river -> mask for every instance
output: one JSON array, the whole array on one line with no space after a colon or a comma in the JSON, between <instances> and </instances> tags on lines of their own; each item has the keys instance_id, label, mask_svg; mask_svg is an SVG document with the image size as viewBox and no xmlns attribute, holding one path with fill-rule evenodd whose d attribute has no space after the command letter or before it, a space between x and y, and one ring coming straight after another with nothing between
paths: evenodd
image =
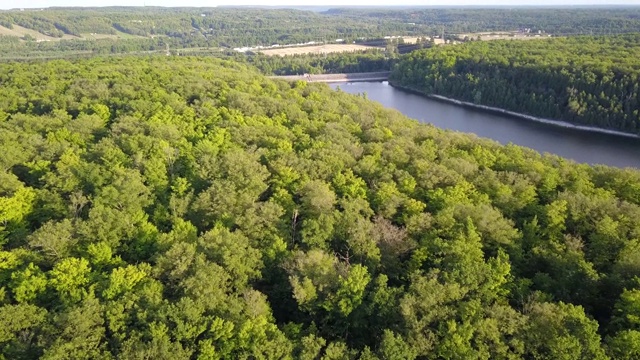
<instances>
[{"instance_id":1,"label":"river","mask_svg":"<svg viewBox=\"0 0 640 360\"><path fill-rule=\"evenodd\" d=\"M506 144L511 143L532 148L542 153L547 152L580 162L592 164L602 164L619 167L631 167L640 168L640 139L578 130L554 126L468 108L427 98L392 87L386 82L354 82L352 83L333 83L329 85L333 88L339 87L344 92L355 94L366 93L368 99L376 101L387 107L396 109L404 114L421 122L430 123L441 128L473 133Z\"/></svg>"}]
</instances>

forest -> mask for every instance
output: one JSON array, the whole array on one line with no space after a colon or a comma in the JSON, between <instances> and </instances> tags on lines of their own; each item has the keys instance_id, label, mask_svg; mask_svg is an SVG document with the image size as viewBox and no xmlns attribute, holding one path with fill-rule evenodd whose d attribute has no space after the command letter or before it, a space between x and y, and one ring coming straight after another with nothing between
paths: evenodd
<instances>
[{"instance_id":1,"label":"forest","mask_svg":"<svg viewBox=\"0 0 640 360\"><path fill-rule=\"evenodd\" d=\"M572 123L617 130L635 134L640 133L640 93L638 81L640 73L640 33L612 36L582 36L530 41L506 41L472 42L450 47L441 47L413 52L401 58L390 78L393 84L429 94L435 94L484 105L492 106L539 117L562 120Z\"/></svg>"},{"instance_id":2,"label":"forest","mask_svg":"<svg viewBox=\"0 0 640 360\"><path fill-rule=\"evenodd\" d=\"M375 50L346 53L320 54L312 54L288 56L283 57L254 54L248 56L240 55L229 58L239 62L244 62L253 66L260 70L262 74L271 75L291 75L314 74L355 73L385 71L390 71L399 59L397 54L390 54L381 50Z\"/></svg>"},{"instance_id":3,"label":"forest","mask_svg":"<svg viewBox=\"0 0 640 360\"><path fill-rule=\"evenodd\" d=\"M0 64L0 314L0 357L6 359L599 359L638 359L640 350L640 171L577 164L559 157L418 123L368 100L330 89L326 84L270 80L246 65L213 58L138 56Z\"/></svg>"},{"instance_id":4,"label":"forest","mask_svg":"<svg viewBox=\"0 0 640 360\"><path fill-rule=\"evenodd\" d=\"M444 27L447 34L457 33L501 31L512 31L527 28L534 32L539 31L556 35L591 35L595 34L608 35L623 33L640 32L640 6L562 6L561 2L558 6L534 7L520 6L506 7L454 7L356 8L340 8L328 10L326 14L351 18L361 20L389 20L399 23L417 26L430 35L439 35Z\"/></svg>"},{"instance_id":5,"label":"forest","mask_svg":"<svg viewBox=\"0 0 640 360\"><path fill-rule=\"evenodd\" d=\"M378 45L385 46L385 36L435 37L443 34L450 39L461 33L524 30L559 36L585 34L612 34L640 32L640 7L494 8L419 8L415 9L379 8L332 9L322 12L295 9L218 7L212 8L111 7L99 8L55 8L0 11L0 59L18 59L80 57L109 54L160 52L169 49L204 49L216 55L223 51L245 46L297 44L311 42L330 43L340 39L346 42L370 42L377 39Z\"/></svg>"},{"instance_id":6,"label":"forest","mask_svg":"<svg viewBox=\"0 0 640 360\"><path fill-rule=\"evenodd\" d=\"M333 41L338 38L351 41L360 38L379 38L386 35L400 35L414 31L417 27L391 20L353 19L349 17L324 15L316 12L285 9L229 8L173 8L151 7L108 7L106 8L54 8L19 11L0 11L0 25L11 28L15 25L34 30L44 35L60 38L70 41L92 34L111 35L122 35L125 39L143 42L147 39L159 37L177 40L184 47L200 46L223 47L231 48L235 47L280 44L292 44L313 41Z\"/></svg>"}]
</instances>

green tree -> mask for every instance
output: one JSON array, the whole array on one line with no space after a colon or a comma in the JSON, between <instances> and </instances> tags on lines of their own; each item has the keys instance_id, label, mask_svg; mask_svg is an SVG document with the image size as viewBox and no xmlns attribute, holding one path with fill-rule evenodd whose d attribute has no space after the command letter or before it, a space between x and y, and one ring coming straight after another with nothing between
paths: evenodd
<instances>
[{"instance_id":1,"label":"green tree","mask_svg":"<svg viewBox=\"0 0 640 360\"><path fill-rule=\"evenodd\" d=\"M529 319L526 329L522 334L525 345L526 355L536 359L550 358L561 359L608 359L600 343L600 337L597 332L598 328L598 323L587 317L581 307L561 303L557 304L547 303L533 303L528 313Z\"/></svg>"}]
</instances>

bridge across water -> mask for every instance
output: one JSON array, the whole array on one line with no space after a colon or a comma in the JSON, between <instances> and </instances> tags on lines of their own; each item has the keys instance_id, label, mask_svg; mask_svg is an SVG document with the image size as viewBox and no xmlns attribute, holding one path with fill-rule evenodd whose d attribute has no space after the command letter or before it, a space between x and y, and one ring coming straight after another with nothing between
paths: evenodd
<instances>
[{"instance_id":1,"label":"bridge across water","mask_svg":"<svg viewBox=\"0 0 640 360\"><path fill-rule=\"evenodd\" d=\"M384 81L388 80L390 73L389 71L385 72L352 73L334 74L310 74L286 76L271 76L272 79L281 79L291 81L323 82L331 83L338 82L361 82Z\"/></svg>"}]
</instances>

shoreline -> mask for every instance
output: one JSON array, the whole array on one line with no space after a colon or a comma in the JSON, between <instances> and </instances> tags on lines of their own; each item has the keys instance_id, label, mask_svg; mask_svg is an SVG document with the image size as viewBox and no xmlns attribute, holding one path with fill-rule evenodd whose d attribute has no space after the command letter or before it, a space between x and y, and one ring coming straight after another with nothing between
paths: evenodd
<instances>
[{"instance_id":1,"label":"shoreline","mask_svg":"<svg viewBox=\"0 0 640 360\"><path fill-rule=\"evenodd\" d=\"M394 84L389 81L389 85L395 88L428 98L457 105L463 107L479 110L494 114L505 115L516 118L532 121L549 125L582 131L599 133L636 139L640 139L640 135L614 130L600 128L596 127L573 124L565 121L541 118L511 111L499 108L476 104L446 97L441 95L427 94L415 89Z\"/></svg>"}]
</instances>

